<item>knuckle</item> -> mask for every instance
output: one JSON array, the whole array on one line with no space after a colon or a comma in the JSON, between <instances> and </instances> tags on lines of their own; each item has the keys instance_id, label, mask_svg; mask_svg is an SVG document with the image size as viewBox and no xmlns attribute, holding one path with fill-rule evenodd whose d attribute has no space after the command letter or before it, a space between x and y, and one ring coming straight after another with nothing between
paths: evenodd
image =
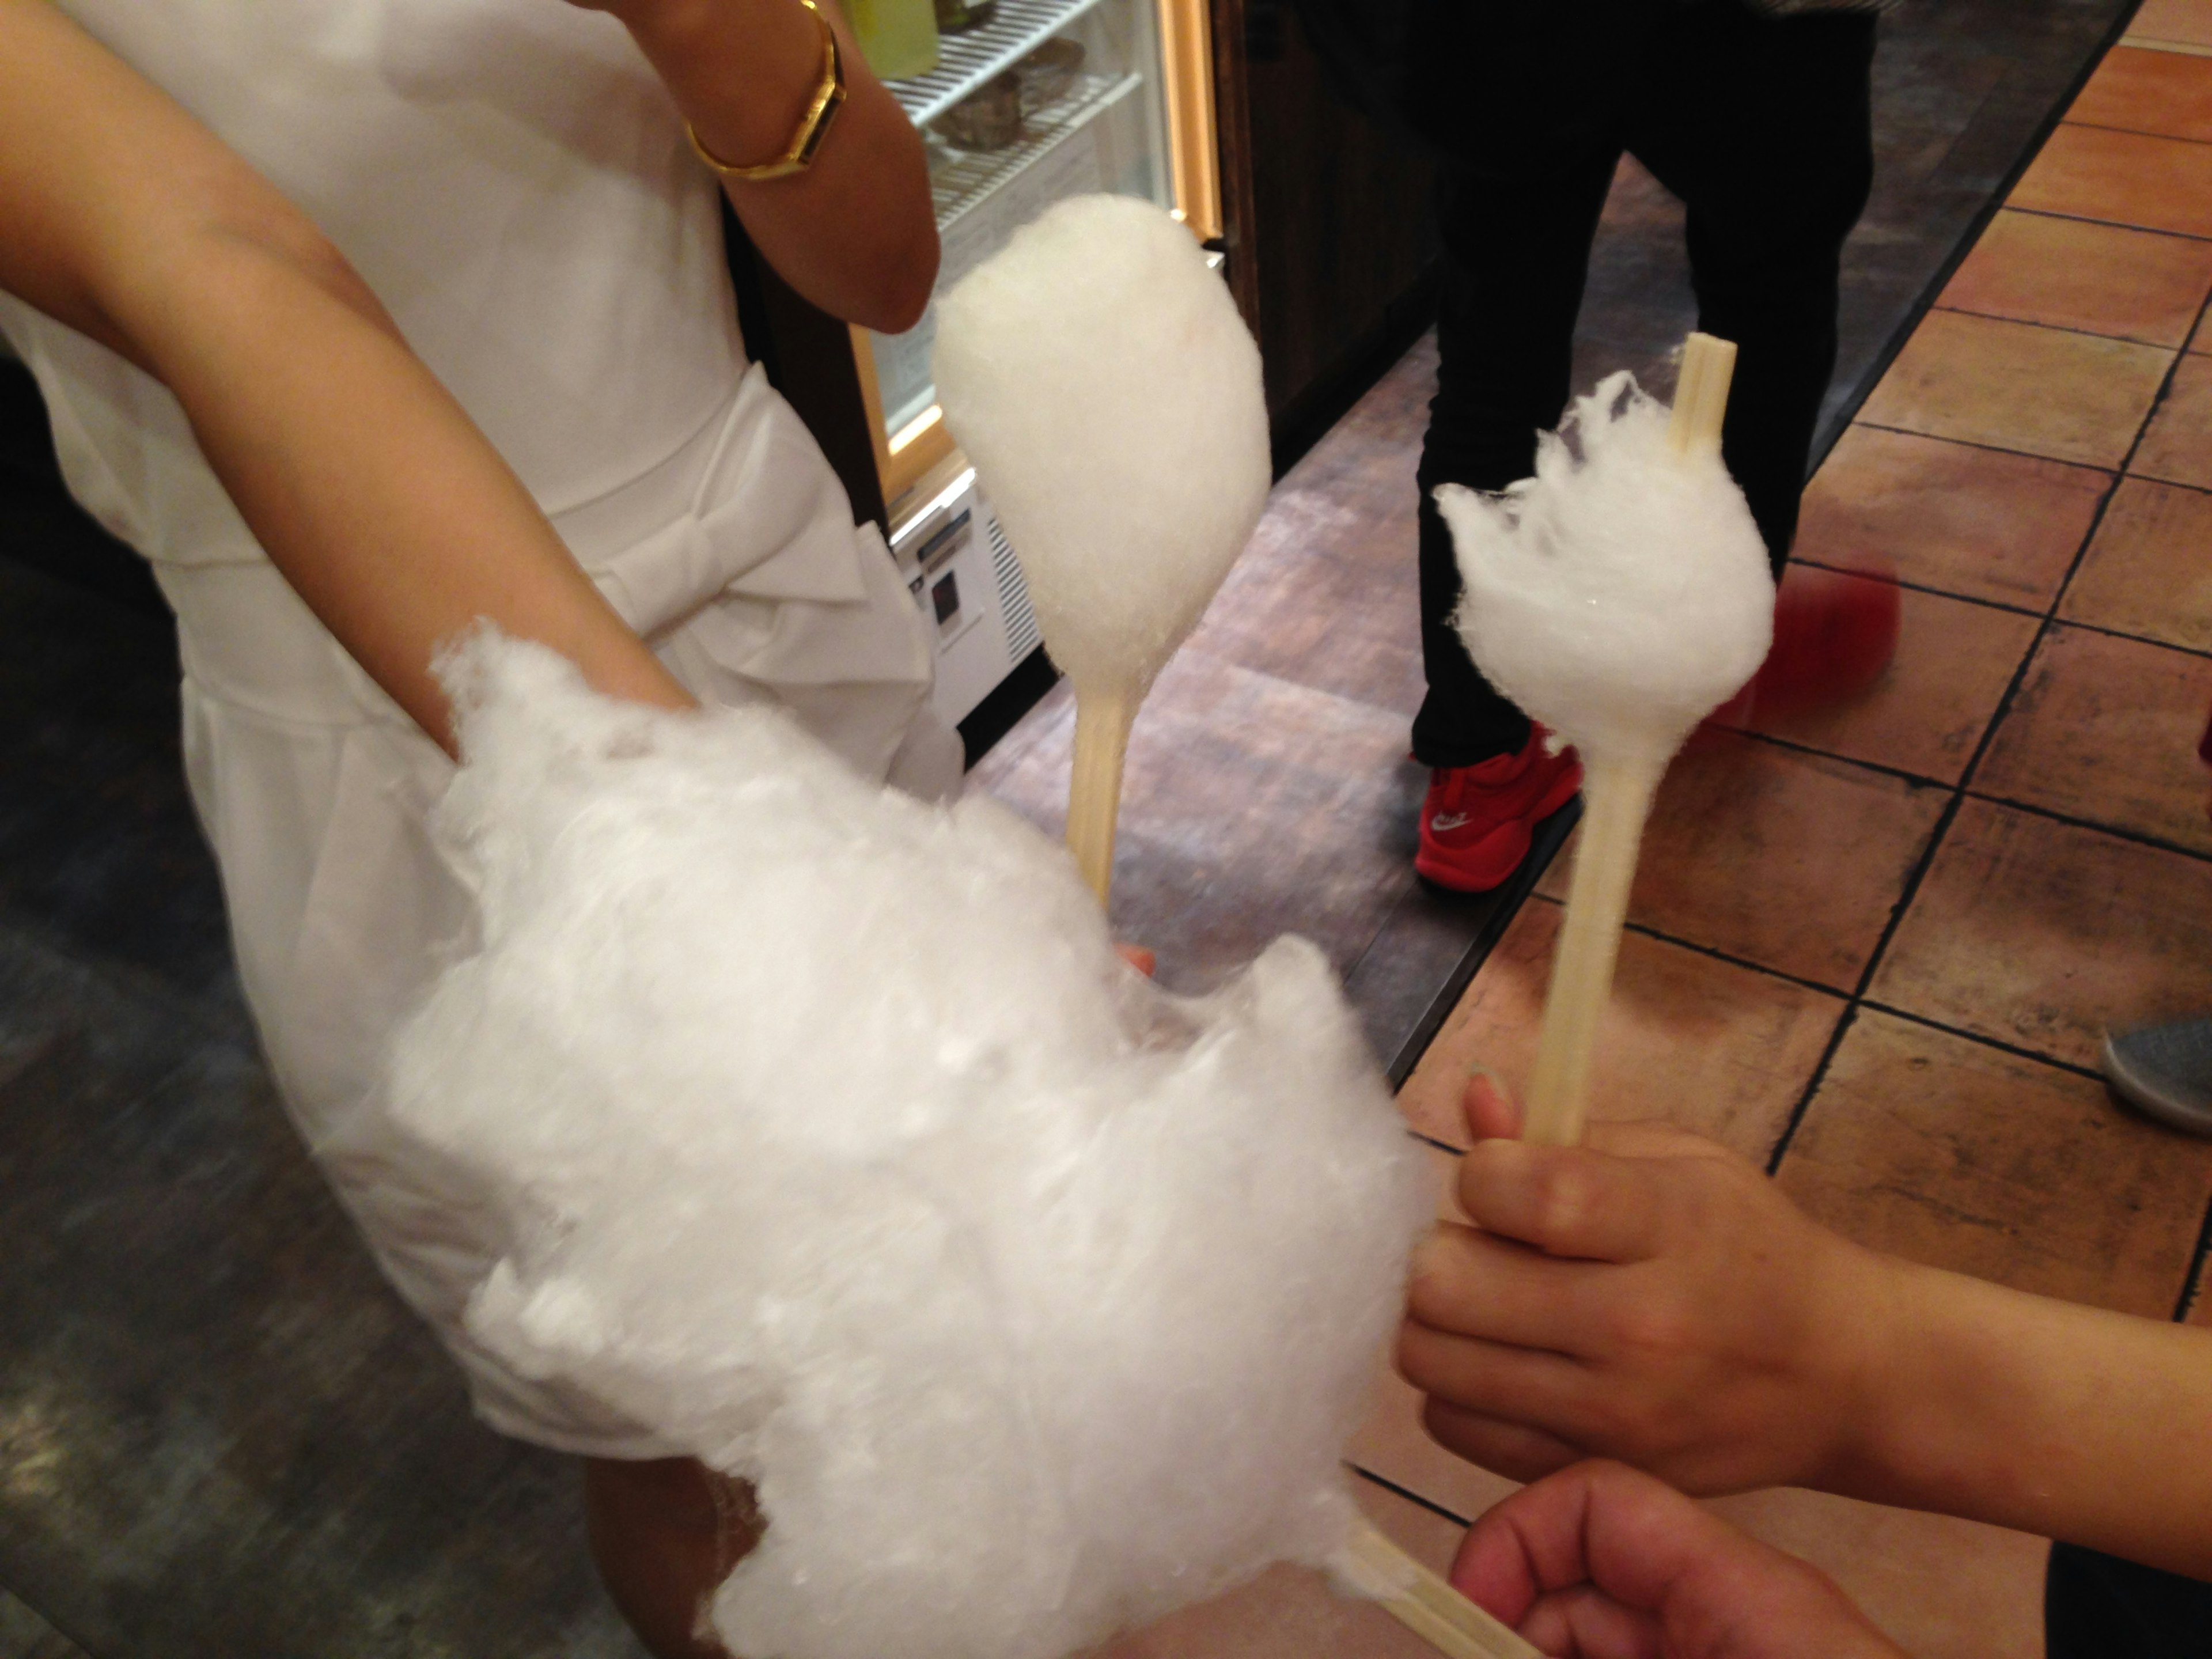
<instances>
[{"instance_id":1,"label":"knuckle","mask_svg":"<svg viewBox=\"0 0 2212 1659\"><path fill-rule=\"evenodd\" d=\"M1536 1170L1531 1185L1531 1213L1535 1236L1544 1243L1573 1240L1586 1231L1595 1194L1589 1171L1580 1159L1548 1159Z\"/></svg>"}]
</instances>

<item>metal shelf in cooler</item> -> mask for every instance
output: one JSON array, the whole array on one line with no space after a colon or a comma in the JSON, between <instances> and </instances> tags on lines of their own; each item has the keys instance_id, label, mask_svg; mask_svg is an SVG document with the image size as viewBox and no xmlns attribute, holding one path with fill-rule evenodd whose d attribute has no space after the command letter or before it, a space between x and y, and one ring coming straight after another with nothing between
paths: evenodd
<instances>
[{"instance_id":1,"label":"metal shelf in cooler","mask_svg":"<svg viewBox=\"0 0 2212 1659\"><path fill-rule=\"evenodd\" d=\"M941 231L949 229L962 216L1085 125L1093 117L1143 83L1137 75L1083 74L1065 96L1024 118L1022 137L1000 149L966 152L933 138L932 144L945 159L932 159L931 182L936 221Z\"/></svg>"},{"instance_id":2,"label":"metal shelf in cooler","mask_svg":"<svg viewBox=\"0 0 2212 1659\"><path fill-rule=\"evenodd\" d=\"M992 21L978 29L940 36L939 65L925 75L885 82L915 126L926 125L1100 3L1103 0L1000 0Z\"/></svg>"}]
</instances>

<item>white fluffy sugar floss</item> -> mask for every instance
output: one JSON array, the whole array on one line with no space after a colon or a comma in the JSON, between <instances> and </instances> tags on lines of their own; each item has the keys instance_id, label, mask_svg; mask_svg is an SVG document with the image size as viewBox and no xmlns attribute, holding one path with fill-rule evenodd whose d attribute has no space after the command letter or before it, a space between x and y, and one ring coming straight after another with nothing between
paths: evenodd
<instances>
[{"instance_id":1,"label":"white fluffy sugar floss","mask_svg":"<svg viewBox=\"0 0 2212 1659\"><path fill-rule=\"evenodd\" d=\"M1671 447L1668 410L1620 373L1576 403L1559 433L1540 437L1535 476L1495 495L1444 485L1436 497L1452 533L1466 593L1455 622L1476 665L1514 702L1589 757L1648 757L1664 764L1697 723L1755 673L1770 647L1775 590L1764 544L1742 496L1716 453L1682 457Z\"/></svg>"},{"instance_id":2,"label":"white fluffy sugar floss","mask_svg":"<svg viewBox=\"0 0 2212 1659\"><path fill-rule=\"evenodd\" d=\"M1259 352L1227 289L1187 228L1147 201L1096 195L1058 203L940 299L933 369L949 428L969 454L1022 566L1048 652L1079 689L1146 687L1191 629L1252 532L1266 502L1272 471Z\"/></svg>"},{"instance_id":3,"label":"white fluffy sugar floss","mask_svg":"<svg viewBox=\"0 0 2212 1659\"><path fill-rule=\"evenodd\" d=\"M712 1601L713 1623L733 1651L764 1659L1054 1659L1288 1560L1321 1565L1343 1543L1351 1512L1338 1465L1429 1208L1421 1166L1319 951L1285 939L1208 997L1168 995L1121 962L1095 902L1058 846L986 799L934 807L862 781L780 714L754 708L678 715L604 700L543 648L481 635L455 661L465 761L440 813L440 836L480 893L481 946L448 969L398 1039L389 1078L395 1114L490 1195L507 1244L468 1309L470 1330L526 1375L568 1378L672 1444L756 1484L768 1531Z\"/></svg>"}]
</instances>

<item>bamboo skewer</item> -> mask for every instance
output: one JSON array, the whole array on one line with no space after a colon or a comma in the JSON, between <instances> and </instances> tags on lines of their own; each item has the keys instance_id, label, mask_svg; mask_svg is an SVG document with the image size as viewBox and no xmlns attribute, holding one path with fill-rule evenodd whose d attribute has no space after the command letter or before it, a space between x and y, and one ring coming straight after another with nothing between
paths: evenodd
<instances>
[{"instance_id":1,"label":"bamboo skewer","mask_svg":"<svg viewBox=\"0 0 2212 1659\"><path fill-rule=\"evenodd\" d=\"M1538 1649L1460 1593L1363 1517L1357 1521L1340 1563L1344 1577L1405 1626L1449 1659L1542 1659Z\"/></svg>"},{"instance_id":2,"label":"bamboo skewer","mask_svg":"<svg viewBox=\"0 0 2212 1659\"><path fill-rule=\"evenodd\" d=\"M1083 876L1104 908L1109 901L1123 767L1133 721L1142 695L1117 688L1087 693L1079 689L1066 839Z\"/></svg>"},{"instance_id":3,"label":"bamboo skewer","mask_svg":"<svg viewBox=\"0 0 2212 1659\"><path fill-rule=\"evenodd\" d=\"M1597 1040L1610 991L1644 822L1668 757L1585 757L1584 815L1531 1079L1524 1138L1535 1144L1571 1146L1583 1139ZM1686 459L1717 452L1736 353L1735 343L1693 332L1686 342L1669 429L1672 448Z\"/></svg>"}]
</instances>

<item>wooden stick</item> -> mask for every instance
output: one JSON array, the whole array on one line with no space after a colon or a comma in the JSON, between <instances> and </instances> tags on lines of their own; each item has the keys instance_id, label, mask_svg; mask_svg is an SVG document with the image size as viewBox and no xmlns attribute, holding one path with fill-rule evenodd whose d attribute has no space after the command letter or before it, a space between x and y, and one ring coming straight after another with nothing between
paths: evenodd
<instances>
[{"instance_id":1,"label":"wooden stick","mask_svg":"<svg viewBox=\"0 0 2212 1659\"><path fill-rule=\"evenodd\" d=\"M1405 1626L1450 1659L1542 1659L1540 1651L1409 1554L1364 1517L1356 1522L1340 1563L1345 1577Z\"/></svg>"},{"instance_id":2,"label":"wooden stick","mask_svg":"<svg viewBox=\"0 0 2212 1659\"><path fill-rule=\"evenodd\" d=\"M1119 688L1087 693L1079 689L1066 838L1082 874L1104 908L1109 899L1123 765L1131 728L1139 696Z\"/></svg>"},{"instance_id":3,"label":"wooden stick","mask_svg":"<svg viewBox=\"0 0 2212 1659\"><path fill-rule=\"evenodd\" d=\"M1669 439L1676 452L1685 456L1718 451L1737 352L1735 343L1693 331L1685 340L1669 428Z\"/></svg>"},{"instance_id":4,"label":"wooden stick","mask_svg":"<svg viewBox=\"0 0 2212 1659\"><path fill-rule=\"evenodd\" d=\"M1534 1143L1565 1146L1579 1143L1585 1127L1589 1083L1602 1017L1607 1005L1644 825L1666 760L1585 756L1584 816L1530 1085L1524 1138ZM1669 431L1670 446L1686 460L1717 454L1737 350L1735 343L1695 331L1685 342Z\"/></svg>"},{"instance_id":5,"label":"wooden stick","mask_svg":"<svg viewBox=\"0 0 2212 1659\"><path fill-rule=\"evenodd\" d=\"M1607 1004L1644 825L1664 763L1591 758L1587 768L1583 789L1584 811L1566 906L1558 942L1529 1091L1524 1139L1537 1145L1571 1146L1582 1139L1600 1024Z\"/></svg>"}]
</instances>

